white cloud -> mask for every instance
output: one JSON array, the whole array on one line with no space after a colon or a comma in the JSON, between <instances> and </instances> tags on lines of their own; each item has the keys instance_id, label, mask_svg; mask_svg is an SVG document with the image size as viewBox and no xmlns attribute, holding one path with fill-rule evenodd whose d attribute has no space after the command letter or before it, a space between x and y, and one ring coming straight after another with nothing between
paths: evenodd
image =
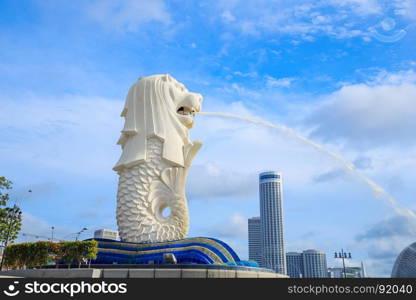
<instances>
[{"instance_id":1,"label":"white cloud","mask_svg":"<svg viewBox=\"0 0 416 300\"><path fill-rule=\"evenodd\" d=\"M369 157L360 155L360 156L356 158L353 162L356 168L359 169L363 170L368 169L372 169L373 167L372 159Z\"/></svg>"},{"instance_id":2,"label":"white cloud","mask_svg":"<svg viewBox=\"0 0 416 300\"><path fill-rule=\"evenodd\" d=\"M287 77L285 78L275 78L271 76L267 75L265 77L267 86L272 87L290 87L292 83L292 82L296 79Z\"/></svg>"},{"instance_id":3,"label":"white cloud","mask_svg":"<svg viewBox=\"0 0 416 300\"><path fill-rule=\"evenodd\" d=\"M239 76L244 77L254 78L259 76L258 75L257 72L246 72L246 73L238 71L236 71L232 74Z\"/></svg>"},{"instance_id":4,"label":"white cloud","mask_svg":"<svg viewBox=\"0 0 416 300\"><path fill-rule=\"evenodd\" d=\"M312 242L309 240L298 240L294 241L286 242L286 252L301 252L308 249L318 249L316 242Z\"/></svg>"},{"instance_id":5,"label":"white cloud","mask_svg":"<svg viewBox=\"0 0 416 300\"><path fill-rule=\"evenodd\" d=\"M409 85L416 84L416 72L412 69L404 71L394 72L389 72L380 68L374 76L370 76L370 80L367 81L366 84L371 86L388 85L397 86L409 84Z\"/></svg>"},{"instance_id":6,"label":"white cloud","mask_svg":"<svg viewBox=\"0 0 416 300\"><path fill-rule=\"evenodd\" d=\"M22 227L18 238L15 242L33 241L42 240L46 240L52 237L52 227L53 225L42 219L36 217L26 212L23 212L22 217ZM74 230L66 226L55 226L54 231L54 239L63 239L64 236L68 237Z\"/></svg>"},{"instance_id":7,"label":"white cloud","mask_svg":"<svg viewBox=\"0 0 416 300\"><path fill-rule=\"evenodd\" d=\"M87 226L87 229L78 237L81 239L85 239L93 237L94 231L98 229L105 228L114 229L114 222L108 223L108 219L102 218L98 220L94 218L90 219L90 214L84 213L82 225L78 225L75 221L72 225L63 224L58 221L52 223L31 214L23 210L22 219L22 228L16 242L34 241L41 240L46 240L52 238L52 227L54 227L53 232L54 239L61 240L74 240L82 227ZM94 212L92 210L88 213Z\"/></svg>"},{"instance_id":8,"label":"white cloud","mask_svg":"<svg viewBox=\"0 0 416 300\"><path fill-rule=\"evenodd\" d=\"M412 0L395 0L394 3L396 7L396 13L409 19L412 21L416 21L416 1Z\"/></svg>"},{"instance_id":9,"label":"white cloud","mask_svg":"<svg viewBox=\"0 0 416 300\"><path fill-rule=\"evenodd\" d=\"M348 38L366 35L363 31L353 27L351 20L361 18L367 16L377 15L381 13L381 8L378 1L374 0L358 1L360 0L324 1L318 1L313 3L309 1L288 2L284 1L258 1L247 0L242 2L219 1L217 5L221 12L221 17L224 23L232 28L236 29L244 34L257 36L266 33L300 36L304 40L314 40L313 36L321 34L328 35L337 38ZM231 23L231 16L226 12L233 11Z\"/></svg>"},{"instance_id":10,"label":"white cloud","mask_svg":"<svg viewBox=\"0 0 416 300\"><path fill-rule=\"evenodd\" d=\"M361 234L357 235L356 239L359 241L374 240L378 240L382 238L399 237L416 238L416 219L406 215L397 214L381 221L371 227L365 232Z\"/></svg>"},{"instance_id":11,"label":"white cloud","mask_svg":"<svg viewBox=\"0 0 416 300\"><path fill-rule=\"evenodd\" d=\"M256 174L242 174L242 173L219 168L212 163L208 163L204 165L193 165L190 171L188 182L188 191L189 199L197 199L214 200L220 197L233 197L242 198L253 197L257 188L256 182L257 176Z\"/></svg>"},{"instance_id":12,"label":"white cloud","mask_svg":"<svg viewBox=\"0 0 416 300\"><path fill-rule=\"evenodd\" d=\"M171 17L164 0L141 1L133 0L125 0L121 1L109 0L99 0L94 2L87 6L86 11L88 16L93 20L99 23L104 27L114 30L115 29L124 32L133 32L139 30L143 24L153 21L168 25L172 22Z\"/></svg>"},{"instance_id":13,"label":"white cloud","mask_svg":"<svg viewBox=\"0 0 416 300\"><path fill-rule=\"evenodd\" d=\"M325 182L332 181L341 177L343 177L346 175L346 171L344 169L340 168L336 168L332 170L324 173L318 174L313 177L313 181L316 183L320 183Z\"/></svg>"},{"instance_id":14,"label":"white cloud","mask_svg":"<svg viewBox=\"0 0 416 300\"><path fill-rule=\"evenodd\" d=\"M365 148L382 147L392 145L411 145L415 143L414 134L414 128L416 128L416 86L415 73L411 71L395 73L386 73L382 72L371 82L364 84L355 84L344 86L338 91L329 96L327 101L318 107L308 120L308 124L314 126L313 136L322 138L326 141L332 140L345 141L351 146Z\"/></svg>"},{"instance_id":15,"label":"white cloud","mask_svg":"<svg viewBox=\"0 0 416 300\"><path fill-rule=\"evenodd\" d=\"M37 218L25 212L24 212L22 216L22 233L32 233L42 235L46 235L50 236L51 232L51 225L45 221ZM33 231L35 230L36 232Z\"/></svg>"},{"instance_id":16,"label":"white cloud","mask_svg":"<svg viewBox=\"0 0 416 300\"><path fill-rule=\"evenodd\" d=\"M367 271L370 276L379 277L390 277L393 266L395 261L397 257L403 249L415 241L414 237L390 237L388 238L380 238L376 240L365 241L355 244L355 247L359 249L364 249L367 253L368 257L365 261Z\"/></svg>"},{"instance_id":17,"label":"white cloud","mask_svg":"<svg viewBox=\"0 0 416 300\"><path fill-rule=\"evenodd\" d=\"M224 11L221 15L222 19L223 17L224 22L231 22L235 21L235 18L230 11L226 10L228 11Z\"/></svg>"},{"instance_id":18,"label":"white cloud","mask_svg":"<svg viewBox=\"0 0 416 300\"><path fill-rule=\"evenodd\" d=\"M328 0L311 2L306 0L290 1L274 0L276 1L258 0L234 1L225 0L217 2L215 14L224 24L228 30L233 30L243 34L255 37L261 37L265 35L288 36L295 36L297 42L306 41L313 41L319 36L327 36L338 39L349 39L359 37L364 41L370 41L373 27L389 17L393 18L404 28L410 28L409 21L416 20L415 2L411 0L400 1L360 0ZM232 15L227 14L232 11Z\"/></svg>"},{"instance_id":19,"label":"white cloud","mask_svg":"<svg viewBox=\"0 0 416 300\"><path fill-rule=\"evenodd\" d=\"M365 261L370 274L381 276L389 277L392 270L393 264L400 252L406 247L415 241L416 231L416 220L406 215L401 215L397 214L384 219L372 225L364 232L356 236L356 242L355 247L366 250L369 259Z\"/></svg>"},{"instance_id":20,"label":"white cloud","mask_svg":"<svg viewBox=\"0 0 416 300\"><path fill-rule=\"evenodd\" d=\"M382 11L382 7L380 1L376 0L330 0L327 2L335 7L341 8L345 8L350 10L357 14L362 16L366 16L376 14L380 14Z\"/></svg>"},{"instance_id":21,"label":"white cloud","mask_svg":"<svg viewBox=\"0 0 416 300\"><path fill-rule=\"evenodd\" d=\"M214 226L211 230L212 236L217 236L221 238L247 238L248 224L248 218L243 215L237 212L230 216L224 221Z\"/></svg>"},{"instance_id":22,"label":"white cloud","mask_svg":"<svg viewBox=\"0 0 416 300\"><path fill-rule=\"evenodd\" d=\"M122 120L119 116L123 103L119 101L95 97L83 97L70 95L50 98L26 95L26 97L0 99L2 107L0 121L0 130L2 138L0 142L0 154L9 159L2 163L30 166L37 168L88 175L99 176L110 173L120 151L116 143L122 124Z\"/></svg>"}]
</instances>

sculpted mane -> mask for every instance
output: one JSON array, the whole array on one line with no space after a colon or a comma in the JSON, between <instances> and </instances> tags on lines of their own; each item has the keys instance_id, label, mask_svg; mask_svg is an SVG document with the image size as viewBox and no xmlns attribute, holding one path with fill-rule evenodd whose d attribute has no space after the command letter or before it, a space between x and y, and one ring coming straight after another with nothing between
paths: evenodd
<instances>
[{"instance_id":1,"label":"sculpted mane","mask_svg":"<svg viewBox=\"0 0 416 300\"><path fill-rule=\"evenodd\" d=\"M162 158L174 165L184 167L184 145L189 144L188 129L179 120L177 115L175 103L172 97L171 89L180 89L183 91L187 91L184 86L168 75L155 75L141 78L129 90L124 108L121 114L125 119L125 123L118 143L122 148L122 154L120 158L113 169L116 171L136 165L145 161L147 157L147 141L149 137L159 137L163 142L163 149Z\"/></svg>"}]
</instances>

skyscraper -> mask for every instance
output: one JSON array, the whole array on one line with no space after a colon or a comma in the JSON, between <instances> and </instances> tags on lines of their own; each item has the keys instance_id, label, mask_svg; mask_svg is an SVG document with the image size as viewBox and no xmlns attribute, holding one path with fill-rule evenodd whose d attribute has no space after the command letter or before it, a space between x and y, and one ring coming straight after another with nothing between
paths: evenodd
<instances>
[{"instance_id":1,"label":"skyscraper","mask_svg":"<svg viewBox=\"0 0 416 300\"><path fill-rule=\"evenodd\" d=\"M286 254L287 274L287 275L292 278L301 278L305 276L303 276L304 268L303 261L303 257L302 253L296 252L289 252L287 253Z\"/></svg>"},{"instance_id":2,"label":"skyscraper","mask_svg":"<svg viewBox=\"0 0 416 300\"><path fill-rule=\"evenodd\" d=\"M283 227L282 200L282 182L281 173L271 171L269 172L264 172L259 175L260 205L262 236L262 245L263 251L262 262L262 266L268 268L275 270L277 273L286 274L286 264L284 248Z\"/></svg>"},{"instance_id":3,"label":"skyscraper","mask_svg":"<svg viewBox=\"0 0 416 300\"><path fill-rule=\"evenodd\" d=\"M262 255L262 245L261 224L260 217L253 217L248 219L248 240L249 260L250 260L257 262L261 267L262 263L261 261Z\"/></svg>"},{"instance_id":4,"label":"skyscraper","mask_svg":"<svg viewBox=\"0 0 416 300\"><path fill-rule=\"evenodd\" d=\"M325 252L313 249L310 249L303 251L304 278L323 278L328 277L327 265L326 256Z\"/></svg>"}]
</instances>

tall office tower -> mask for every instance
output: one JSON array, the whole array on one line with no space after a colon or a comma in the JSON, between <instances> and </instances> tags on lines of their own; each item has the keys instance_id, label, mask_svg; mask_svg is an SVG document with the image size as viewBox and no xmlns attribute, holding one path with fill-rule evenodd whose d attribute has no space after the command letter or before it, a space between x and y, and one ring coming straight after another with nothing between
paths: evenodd
<instances>
[{"instance_id":1,"label":"tall office tower","mask_svg":"<svg viewBox=\"0 0 416 300\"><path fill-rule=\"evenodd\" d=\"M325 252L317 250L310 249L303 251L304 276L306 278L323 278L328 277L328 273L327 266L326 256Z\"/></svg>"},{"instance_id":2,"label":"tall office tower","mask_svg":"<svg viewBox=\"0 0 416 300\"><path fill-rule=\"evenodd\" d=\"M261 261L262 255L262 248L261 241L262 243L261 230L261 224L260 217L253 217L248 219L248 240L249 260L250 260L257 262L261 267L262 263Z\"/></svg>"},{"instance_id":3,"label":"tall office tower","mask_svg":"<svg viewBox=\"0 0 416 300\"><path fill-rule=\"evenodd\" d=\"M262 236L262 246L263 250L262 265L263 267L272 269L281 274L286 274L286 265L284 248L283 229L282 198L282 182L281 173L272 171L268 172L264 172L259 175L260 204Z\"/></svg>"},{"instance_id":4,"label":"tall office tower","mask_svg":"<svg viewBox=\"0 0 416 300\"><path fill-rule=\"evenodd\" d=\"M304 268L303 261L303 257L302 253L296 252L287 252L286 255L287 275L292 278L302 278L303 276Z\"/></svg>"}]
</instances>

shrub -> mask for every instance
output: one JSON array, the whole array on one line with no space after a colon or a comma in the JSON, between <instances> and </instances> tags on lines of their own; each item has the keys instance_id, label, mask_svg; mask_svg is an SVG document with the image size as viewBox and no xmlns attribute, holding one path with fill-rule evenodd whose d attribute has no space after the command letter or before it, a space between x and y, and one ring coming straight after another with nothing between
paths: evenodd
<instances>
[{"instance_id":1,"label":"shrub","mask_svg":"<svg viewBox=\"0 0 416 300\"><path fill-rule=\"evenodd\" d=\"M33 267L45 265L51 262L56 262L63 261L69 265L75 262L79 264L84 260L89 259L95 259L98 249L96 241L93 240L89 241L60 242L58 243L47 241L30 242L8 245L5 251L4 262L7 267L12 268L33 268Z\"/></svg>"}]
</instances>

